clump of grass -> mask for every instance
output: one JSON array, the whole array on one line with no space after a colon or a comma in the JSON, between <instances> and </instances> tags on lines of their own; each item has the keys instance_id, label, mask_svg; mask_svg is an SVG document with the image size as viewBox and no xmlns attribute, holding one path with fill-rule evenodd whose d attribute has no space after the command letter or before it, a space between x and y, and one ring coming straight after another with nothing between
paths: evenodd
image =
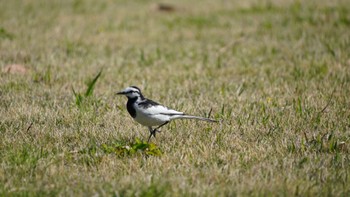
<instances>
[{"instance_id":1,"label":"clump of grass","mask_svg":"<svg viewBox=\"0 0 350 197\"><path fill-rule=\"evenodd\" d=\"M135 142L131 142L130 144L122 143L114 143L110 145L108 144L102 144L101 147L104 153L108 153L108 154L112 153L117 155L118 156L131 156L140 153L144 155L151 156L158 156L162 155L162 151L161 150L156 144L152 143L148 143L137 138L136 137Z\"/></svg>"},{"instance_id":2,"label":"clump of grass","mask_svg":"<svg viewBox=\"0 0 350 197\"><path fill-rule=\"evenodd\" d=\"M153 143L149 143L136 138L134 142L128 142L130 143L123 142L105 143L101 145L95 145L83 150L79 152L83 153L87 153L90 155L96 155L97 153L108 154L113 154L119 157L129 157L141 154L141 155L150 156L159 156L163 155L161 150L157 145Z\"/></svg>"},{"instance_id":3,"label":"clump of grass","mask_svg":"<svg viewBox=\"0 0 350 197\"><path fill-rule=\"evenodd\" d=\"M346 142L342 141L335 136L334 137L334 133L330 133L314 135L313 135L310 140L309 138L305 132L303 132L303 138L299 143L295 141L296 142L291 142L288 147L288 151L291 153L307 153L311 152L324 153L347 153L348 151L346 147Z\"/></svg>"},{"instance_id":4,"label":"clump of grass","mask_svg":"<svg viewBox=\"0 0 350 197\"><path fill-rule=\"evenodd\" d=\"M37 83L42 82L45 84L50 85L53 83L52 74L53 73L52 70L52 66L50 65L48 65L44 72L38 72L33 75L33 81Z\"/></svg>"},{"instance_id":5,"label":"clump of grass","mask_svg":"<svg viewBox=\"0 0 350 197\"><path fill-rule=\"evenodd\" d=\"M72 90L75 98L75 103L77 107L81 108L84 101L85 100L93 95L93 92L97 81L100 77L102 73L102 69L91 81L87 83L87 88L84 94L76 92L72 86Z\"/></svg>"}]
</instances>

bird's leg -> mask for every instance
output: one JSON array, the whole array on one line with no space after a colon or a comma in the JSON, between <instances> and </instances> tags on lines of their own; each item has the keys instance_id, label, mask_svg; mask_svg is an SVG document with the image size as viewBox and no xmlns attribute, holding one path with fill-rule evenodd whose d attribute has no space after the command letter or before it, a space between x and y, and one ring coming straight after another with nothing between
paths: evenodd
<instances>
[{"instance_id":1,"label":"bird's leg","mask_svg":"<svg viewBox=\"0 0 350 197\"><path fill-rule=\"evenodd\" d=\"M150 132L150 135L148 139L148 144L150 140L153 134L154 137L156 137L156 132L161 132L156 129L158 129L163 126L169 123L171 121L168 121L164 123L154 129L151 128L153 127L148 127Z\"/></svg>"},{"instance_id":2,"label":"bird's leg","mask_svg":"<svg viewBox=\"0 0 350 197\"><path fill-rule=\"evenodd\" d=\"M148 128L150 132L150 134L147 142L149 143L150 140L153 134L154 138L155 136L155 131L151 128L153 127L148 127Z\"/></svg>"},{"instance_id":3,"label":"bird's leg","mask_svg":"<svg viewBox=\"0 0 350 197\"><path fill-rule=\"evenodd\" d=\"M154 133L158 131L159 133L160 131L156 129L158 129L165 125L169 123L171 121L168 121L164 123L157 127L153 130L154 132Z\"/></svg>"}]
</instances>

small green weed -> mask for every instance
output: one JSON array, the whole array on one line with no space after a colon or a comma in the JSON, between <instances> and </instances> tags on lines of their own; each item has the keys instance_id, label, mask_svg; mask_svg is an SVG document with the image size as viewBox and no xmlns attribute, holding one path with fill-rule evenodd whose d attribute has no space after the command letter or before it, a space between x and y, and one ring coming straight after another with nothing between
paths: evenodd
<instances>
[{"instance_id":1,"label":"small green weed","mask_svg":"<svg viewBox=\"0 0 350 197\"><path fill-rule=\"evenodd\" d=\"M101 75L102 73L102 69L94 78L92 81L88 82L87 87L87 88L84 94L78 93L75 91L73 87L72 88L73 93L75 97L75 102L76 106L80 108L82 105L84 100L87 98L92 96L95 86L95 85L97 81Z\"/></svg>"},{"instance_id":2,"label":"small green weed","mask_svg":"<svg viewBox=\"0 0 350 197\"><path fill-rule=\"evenodd\" d=\"M106 144L102 144L101 147L102 151L109 154L113 153L117 155L118 156L122 156L133 155L137 153L140 153L149 156L158 156L162 155L162 151L160 149L156 144L152 143L148 143L140 140L141 139L136 138L135 140L136 141L129 144L115 143L110 145Z\"/></svg>"}]
</instances>

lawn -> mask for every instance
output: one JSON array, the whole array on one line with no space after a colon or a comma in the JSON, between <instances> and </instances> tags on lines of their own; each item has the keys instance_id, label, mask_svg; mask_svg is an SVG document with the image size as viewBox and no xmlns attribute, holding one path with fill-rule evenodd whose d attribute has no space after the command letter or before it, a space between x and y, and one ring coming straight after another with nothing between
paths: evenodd
<instances>
[{"instance_id":1,"label":"lawn","mask_svg":"<svg viewBox=\"0 0 350 197\"><path fill-rule=\"evenodd\" d=\"M0 0L0 196L254 196L350 196L350 2L345 0L321 0L299 1L286 0L208 1L166 1L165 6L157 1L94 0ZM148 144L148 130L132 120L125 107L127 99L114 93L134 84L142 89L144 95L171 108L195 115L207 116L220 121L216 124L187 120L177 120L168 125Z\"/></svg>"}]
</instances>

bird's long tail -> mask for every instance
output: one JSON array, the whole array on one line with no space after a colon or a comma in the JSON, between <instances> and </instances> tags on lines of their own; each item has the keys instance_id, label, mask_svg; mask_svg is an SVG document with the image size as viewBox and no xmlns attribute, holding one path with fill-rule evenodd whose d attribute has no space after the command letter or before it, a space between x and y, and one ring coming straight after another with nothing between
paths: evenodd
<instances>
[{"instance_id":1,"label":"bird's long tail","mask_svg":"<svg viewBox=\"0 0 350 197\"><path fill-rule=\"evenodd\" d=\"M172 115L170 119L172 120L177 119L194 119L210 122L218 122L218 121L213 119L196 116L188 115L174 115L173 117Z\"/></svg>"}]
</instances>

